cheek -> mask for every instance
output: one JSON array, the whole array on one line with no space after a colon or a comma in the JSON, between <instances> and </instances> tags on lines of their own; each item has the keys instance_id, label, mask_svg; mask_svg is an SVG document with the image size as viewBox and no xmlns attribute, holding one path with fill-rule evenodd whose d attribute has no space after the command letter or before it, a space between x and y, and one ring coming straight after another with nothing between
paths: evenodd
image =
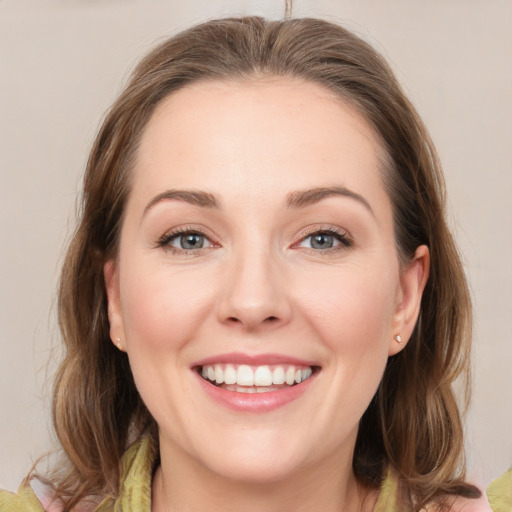
<instances>
[{"instance_id":1,"label":"cheek","mask_svg":"<svg viewBox=\"0 0 512 512\"><path fill-rule=\"evenodd\" d=\"M142 265L137 273L132 272L127 267L124 282L125 286L121 291L126 340L129 351L145 351L152 350L166 352L170 349L178 349L189 340L202 321L206 312L205 305L211 302L209 288L201 285L200 277L192 280L187 272L177 272L168 268L161 268L156 271L149 269L141 272Z\"/></svg>"},{"instance_id":2,"label":"cheek","mask_svg":"<svg viewBox=\"0 0 512 512\"><path fill-rule=\"evenodd\" d=\"M325 382L326 391L322 401L315 406L314 422L330 450L334 450L349 433L356 430L359 421L379 386L388 358L388 350L394 310L393 306L397 282L392 272L377 268L374 263L372 271L369 265L352 265L341 268L323 270L316 273L315 278L304 281L294 291L297 297L301 297L301 317L307 321L308 335L322 344L325 366L320 376Z\"/></svg>"},{"instance_id":3,"label":"cheek","mask_svg":"<svg viewBox=\"0 0 512 512\"><path fill-rule=\"evenodd\" d=\"M340 356L346 356L345 360L347 364L354 358L354 363L361 357L373 354L380 360L386 360L393 319L397 280L389 269L377 269L369 270L364 267L351 267L329 272L328 276L304 283L297 294L306 299L302 301L302 312L309 320L331 351ZM311 286L310 282L317 282L320 286Z\"/></svg>"},{"instance_id":4,"label":"cheek","mask_svg":"<svg viewBox=\"0 0 512 512\"><path fill-rule=\"evenodd\" d=\"M211 299L209 287L199 286L202 280L193 280L184 272L180 273L161 266L152 269L147 266L133 265L131 270L126 266L121 294L126 344L133 376L138 390L144 402L159 425L165 425L169 417L173 418L176 432L182 432L182 411L188 408L192 398L184 380L177 378L187 367L187 347L190 341L194 339L205 320ZM132 270L138 268L137 273Z\"/></svg>"}]
</instances>

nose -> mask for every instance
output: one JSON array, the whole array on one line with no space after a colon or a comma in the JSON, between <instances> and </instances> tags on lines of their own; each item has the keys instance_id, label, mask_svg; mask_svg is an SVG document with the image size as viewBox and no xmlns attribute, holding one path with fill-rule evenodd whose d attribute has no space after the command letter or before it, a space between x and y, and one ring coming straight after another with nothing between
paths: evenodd
<instances>
[{"instance_id":1,"label":"nose","mask_svg":"<svg viewBox=\"0 0 512 512\"><path fill-rule=\"evenodd\" d=\"M248 250L249 254L240 254L230 262L218 307L218 318L222 323L230 325L238 325L248 331L255 331L263 329L274 328L287 324L291 316L291 304L288 296L285 276L277 261L268 251L254 252Z\"/></svg>"}]
</instances>

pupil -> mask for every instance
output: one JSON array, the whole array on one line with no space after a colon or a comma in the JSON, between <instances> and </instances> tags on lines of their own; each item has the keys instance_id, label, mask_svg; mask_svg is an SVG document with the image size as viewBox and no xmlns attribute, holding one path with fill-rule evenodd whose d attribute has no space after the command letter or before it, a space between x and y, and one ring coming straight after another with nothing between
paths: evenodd
<instances>
[{"instance_id":1,"label":"pupil","mask_svg":"<svg viewBox=\"0 0 512 512\"><path fill-rule=\"evenodd\" d=\"M333 247L333 237L332 235L322 234L318 234L313 237L312 243L312 247L322 249L329 248Z\"/></svg>"},{"instance_id":2,"label":"pupil","mask_svg":"<svg viewBox=\"0 0 512 512\"><path fill-rule=\"evenodd\" d=\"M203 244L203 240L201 235L195 234L188 234L186 235L182 235L181 238L181 244L184 249L193 249L202 248Z\"/></svg>"}]
</instances>

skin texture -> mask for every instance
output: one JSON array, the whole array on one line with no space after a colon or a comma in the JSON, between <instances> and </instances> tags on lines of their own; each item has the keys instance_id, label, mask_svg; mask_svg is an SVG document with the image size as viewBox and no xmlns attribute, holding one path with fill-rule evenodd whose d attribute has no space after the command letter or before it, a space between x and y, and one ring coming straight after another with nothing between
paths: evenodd
<instances>
[{"instance_id":1,"label":"skin texture","mask_svg":"<svg viewBox=\"0 0 512 512\"><path fill-rule=\"evenodd\" d=\"M393 233L392 208L382 183L381 148L366 121L352 108L318 85L293 80L256 78L245 82L205 82L184 88L163 101L146 127L140 146L122 228L118 257L105 266L112 340L127 351L138 390L159 425L162 463L155 477L153 510L203 510L207 502L209 510L371 510L376 498L371 492L364 503L350 467L359 420L377 388L389 356L404 348L416 322L421 294L428 276L429 258L427 247L421 246L407 268L400 268ZM311 361L320 369L302 396L281 407L260 413L234 411L212 400L204 391L194 366L199 360L233 352L256 356L269 353ZM331 195L308 205L286 206L292 193L321 187L343 187L351 193ZM216 196L219 208L199 206L179 198L154 200L168 190L203 191ZM179 236L169 238L178 229L204 234L203 248L184 251ZM312 248L312 233L336 231L331 249ZM404 341L400 345L393 337L399 333ZM167 246L158 242L167 236Z\"/></svg>"}]
</instances>

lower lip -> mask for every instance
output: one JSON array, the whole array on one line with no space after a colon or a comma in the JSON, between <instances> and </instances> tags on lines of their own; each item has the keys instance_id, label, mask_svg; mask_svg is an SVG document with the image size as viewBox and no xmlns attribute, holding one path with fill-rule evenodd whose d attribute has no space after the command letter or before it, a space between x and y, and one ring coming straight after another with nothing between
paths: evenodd
<instances>
[{"instance_id":1,"label":"lower lip","mask_svg":"<svg viewBox=\"0 0 512 512\"><path fill-rule=\"evenodd\" d=\"M306 380L299 384L282 389L263 393L247 393L231 391L225 389L214 385L204 379L196 372L197 377L202 388L207 394L211 398L218 403L238 412L250 412L257 413L271 411L279 408L301 397L309 388L315 379L317 374L316 372Z\"/></svg>"}]
</instances>

